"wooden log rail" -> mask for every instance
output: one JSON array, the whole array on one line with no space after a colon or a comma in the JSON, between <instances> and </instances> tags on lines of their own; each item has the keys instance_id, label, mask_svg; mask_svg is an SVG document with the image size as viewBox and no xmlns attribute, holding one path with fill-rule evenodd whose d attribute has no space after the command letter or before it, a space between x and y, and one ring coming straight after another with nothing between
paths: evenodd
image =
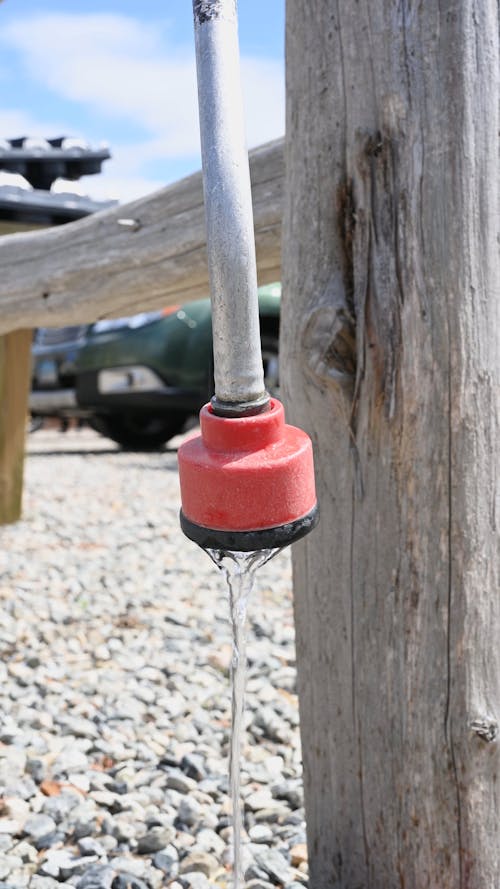
<instances>
[{"instance_id":1,"label":"wooden log rail","mask_svg":"<svg viewBox=\"0 0 500 889\"><path fill-rule=\"evenodd\" d=\"M22 233L0 237L0 333L20 328L91 322L104 317L125 315L144 310L185 302L208 295L204 210L201 173L196 173L151 195L128 204L97 213L77 222L39 232ZM264 284L281 279L281 222L284 172L283 141L279 140L256 149L250 153L250 161L259 282Z\"/></svg>"},{"instance_id":2,"label":"wooden log rail","mask_svg":"<svg viewBox=\"0 0 500 889\"><path fill-rule=\"evenodd\" d=\"M21 507L24 442L30 374L30 328L92 322L104 317L121 316L205 297L209 291L206 250L202 176L197 173L140 200L95 214L77 222L41 231L0 236L0 335L0 389L0 524L19 519ZM267 283L281 279L281 226L284 173L283 140L278 140L250 152L250 164L259 284Z\"/></svg>"}]
</instances>

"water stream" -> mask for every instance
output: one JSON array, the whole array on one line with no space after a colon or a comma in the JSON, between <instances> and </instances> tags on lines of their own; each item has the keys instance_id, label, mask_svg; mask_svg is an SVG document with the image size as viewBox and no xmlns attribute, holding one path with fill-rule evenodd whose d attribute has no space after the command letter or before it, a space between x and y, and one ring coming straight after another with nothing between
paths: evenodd
<instances>
[{"instance_id":1,"label":"water stream","mask_svg":"<svg viewBox=\"0 0 500 889\"><path fill-rule=\"evenodd\" d=\"M233 648L231 676L232 698L232 718L229 772L232 807L233 831L233 889L240 889L244 884L241 838L243 825L240 786L240 779L246 671L246 617L248 600L254 584L256 571L270 560L279 550L273 549L246 553L215 550L208 550L208 554L223 573L228 585Z\"/></svg>"}]
</instances>

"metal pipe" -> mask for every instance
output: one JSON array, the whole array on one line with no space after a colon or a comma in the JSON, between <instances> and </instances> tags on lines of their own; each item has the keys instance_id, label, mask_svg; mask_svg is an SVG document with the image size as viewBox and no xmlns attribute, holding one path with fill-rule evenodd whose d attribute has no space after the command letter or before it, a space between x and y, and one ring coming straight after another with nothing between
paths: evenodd
<instances>
[{"instance_id":1,"label":"metal pipe","mask_svg":"<svg viewBox=\"0 0 500 889\"><path fill-rule=\"evenodd\" d=\"M268 409L269 397L265 391L260 341L256 265L250 178L244 128L238 41L236 0L193 0L201 141L209 275L212 306L214 357L215 395L212 403L215 413L225 416L240 416Z\"/></svg>"}]
</instances>

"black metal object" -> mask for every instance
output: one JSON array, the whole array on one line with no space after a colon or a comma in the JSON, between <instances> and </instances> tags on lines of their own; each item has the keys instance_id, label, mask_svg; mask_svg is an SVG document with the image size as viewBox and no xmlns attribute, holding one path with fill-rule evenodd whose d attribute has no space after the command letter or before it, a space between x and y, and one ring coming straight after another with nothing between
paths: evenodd
<instances>
[{"instance_id":1,"label":"black metal object","mask_svg":"<svg viewBox=\"0 0 500 889\"><path fill-rule=\"evenodd\" d=\"M95 201L81 195L48 192L40 189L29 190L24 188L8 185L0 185L0 220L9 222L30 223L49 226L56 225L79 219L98 211L115 205L117 201Z\"/></svg>"},{"instance_id":2,"label":"black metal object","mask_svg":"<svg viewBox=\"0 0 500 889\"><path fill-rule=\"evenodd\" d=\"M37 141L24 137L6 140L0 147L0 169L22 175L34 189L49 190L56 179L77 180L81 177L100 173L103 162L112 156L107 148L93 149L89 146L63 137Z\"/></svg>"},{"instance_id":3,"label":"black metal object","mask_svg":"<svg viewBox=\"0 0 500 889\"><path fill-rule=\"evenodd\" d=\"M317 503L312 511L305 516L290 523L271 528L245 531L233 531L210 529L196 524L187 519L181 509L180 516L180 525L184 534L203 549L219 550L224 551L250 552L268 549L279 549L294 543L312 531L319 521L319 508Z\"/></svg>"},{"instance_id":4,"label":"black metal object","mask_svg":"<svg viewBox=\"0 0 500 889\"><path fill-rule=\"evenodd\" d=\"M0 219L3 223L42 226L51 226L73 221L114 205L117 201L95 201L88 197L70 193L56 193L49 190L56 179L76 180L83 176L100 173L103 162L112 156L107 148L92 149L84 141L63 137L44 140L21 137L0 141L0 170L22 176L31 187L8 183L0 184Z\"/></svg>"}]
</instances>

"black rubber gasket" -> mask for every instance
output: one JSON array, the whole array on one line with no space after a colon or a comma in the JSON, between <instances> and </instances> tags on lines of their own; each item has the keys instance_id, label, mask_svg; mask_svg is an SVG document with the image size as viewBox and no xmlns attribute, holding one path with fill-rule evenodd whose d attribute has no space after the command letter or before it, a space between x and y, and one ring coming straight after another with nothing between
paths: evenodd
<instances>
[{"instance_id":1,"label":"black rubber gasket","mask_svg":"<svg viewBox=\"0 0 500 889\"><path fill-rule=\"evenodd\" d=\"M270 395L265 391L259 398L249 402L232 402L220 401L215 394L211 400L211 405L213 413L217 416L226 418L237 419L256 415L267 412L270 408Z\"/></svg>"},{"instance_id":2,"label":"black rubber gasket","mask_svg":"<svg viewBox=\"0 0 500 889\"><path fill-rule=\"evenodd\" d=\"M186 536L205 550L209 549L225 551L251 552L267 549L282 548L297 541L314 529L319 520L319 507L317 503L314 508L305 516L290 523L271 528L245 531L233 531L210 529L192 522L180 510L180 520L181 528Z\"/></svg>"}]
</instances>

